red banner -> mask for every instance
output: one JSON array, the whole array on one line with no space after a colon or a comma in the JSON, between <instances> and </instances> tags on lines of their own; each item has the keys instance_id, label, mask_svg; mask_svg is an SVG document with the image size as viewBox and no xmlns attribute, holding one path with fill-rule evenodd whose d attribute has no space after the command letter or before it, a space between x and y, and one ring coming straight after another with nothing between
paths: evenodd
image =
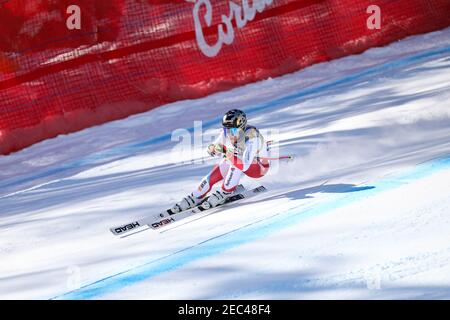
<instances>
[{"instance_id":1,"label":"red banner","mask_svg":"<svg viewBox=\"0 0 450 320\"><path fill-rule=\"evenodd\" d=\"M372 47L384 45L407 36L441 29L450 25L450 1L446 0L232 0L57 0L0 0L0 154L8 154L42 140L141 112L178 100L196 98L252 82L289 73L317 63L361 52ZM372 21L377 12L380 8L381 22L379 28Z\"/></svg>"}]
</instances>

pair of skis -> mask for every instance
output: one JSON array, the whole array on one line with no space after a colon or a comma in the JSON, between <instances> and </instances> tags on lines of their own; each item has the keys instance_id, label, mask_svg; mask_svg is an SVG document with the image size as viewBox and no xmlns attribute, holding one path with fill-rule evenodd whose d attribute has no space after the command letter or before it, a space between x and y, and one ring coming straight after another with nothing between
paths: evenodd
<instances>
[{"instance_id":1,"label":"pair of skis","mask_svg":"<svg viewBox=\"0 0 450 320\"><path fill-rule=\"evenodd\" d=\"M124 236L140 228L147 226L152 229L156 230L204 211L214 209L212 208L207 209L201 204L193 208L174 214L169 210L167 210L157 215L145 218L112 228L110 230L115 236ZM247 190L240 184L233 195L227 198L225 202L215 207L215 208L244 199L252 197L266 191L265 186L260 186L251 190Z\"/></svg>"}]
</instances>

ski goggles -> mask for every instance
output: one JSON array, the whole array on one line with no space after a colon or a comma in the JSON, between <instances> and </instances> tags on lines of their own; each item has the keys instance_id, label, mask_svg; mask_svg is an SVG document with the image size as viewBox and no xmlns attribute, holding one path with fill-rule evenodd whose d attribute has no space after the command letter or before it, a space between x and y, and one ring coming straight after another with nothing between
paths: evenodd
<instances>
[{"instance_id":1,"label":"ski goggles","mask_svg":"<svg viewBox=\"0 0 450 320\"><path fill-rule=\"evenodd\" d=\"M224 130L224 135L227 136L227 135L235 137L239 136L241 129L239 128L223 128Z\"/></svg>"}]
</instances>

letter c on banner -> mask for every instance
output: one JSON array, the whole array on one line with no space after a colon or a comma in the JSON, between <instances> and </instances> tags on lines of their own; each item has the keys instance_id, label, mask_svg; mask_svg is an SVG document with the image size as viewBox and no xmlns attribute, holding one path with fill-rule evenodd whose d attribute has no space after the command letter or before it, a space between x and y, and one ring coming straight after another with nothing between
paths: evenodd
<instances>
[{"instance_id":1,"label":"letter c on banner","mask_svg":"<svg viewBox=\"0 0 450 320\"><path fill-rule=\"evenodd\" d=\"M210 27L212 20L212 9L211 4L209 0L198 0L195 4L193 11L195 29L196 39L200 49L205 55L209 57L213 57L217 55L220 50L222 46L222 42L219 36L218 42L215 45L211 46L207 44L203 33L202 26L200 20L199 13L201 6L204 6L206 10L204 17L207 26Z\"/></svg>"}]
</instances>

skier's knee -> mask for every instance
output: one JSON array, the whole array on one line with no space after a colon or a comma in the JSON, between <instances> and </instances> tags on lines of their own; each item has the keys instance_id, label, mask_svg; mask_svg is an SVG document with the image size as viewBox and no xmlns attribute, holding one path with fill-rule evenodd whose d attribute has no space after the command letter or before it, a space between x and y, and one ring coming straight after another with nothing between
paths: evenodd
<instances>
[{"instance_id":1,"label":"skier's knee","mask_svg":"<svg viewBox=\"0 0 450 320\"><path fill-rule=\"evenodd\" d=\"M235 191L237 187L237 185L232 187L228 187L228 189L223 183L222 185L222 190L229 193Z\"/></svg>"}]
</instances>

